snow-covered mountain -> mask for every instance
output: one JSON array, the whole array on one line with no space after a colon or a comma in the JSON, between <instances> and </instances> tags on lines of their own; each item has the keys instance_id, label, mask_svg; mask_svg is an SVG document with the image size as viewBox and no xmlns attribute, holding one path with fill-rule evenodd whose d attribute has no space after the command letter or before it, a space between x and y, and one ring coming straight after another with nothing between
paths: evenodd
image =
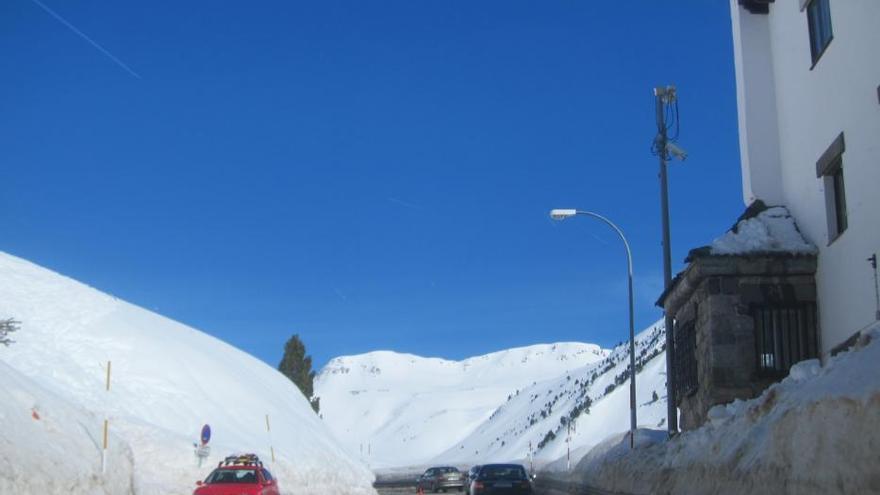
<instances>
[{"instance_id":1,"label":"snow-covered mountain","mask_svg":"<svg viewBox=\"0 0 880 495\"><path fill-rule=\"evenodd\" d=\"M16 342L0 351L0 493L191 494L197 479L202 479L223 456L242 451L258 453L277 477L284 493L345 494L372 493L372 473L339 445L292 382L265 363L206 334L120 300L21 259L0 252L0 318L13 318L21 322L21 330L11 335ZM211 455L200 469L193 446L204 423L212 425ZM100 472L104 417L109 417L110 442L105 475ZM107 361L112 362L111 391L105 391ZM267 414L272 432L267 431Z\"/></svg>"},{"instance_id":2,"label":"snow-covered mountain","mask_svg":"<svg viewBox=\"0 0 880 495\"><path fill-rule=\"evenodd\" d=\"M609 435L629 429L629 399L627 382L628 346L622 345L607 351L593 344L563 343L531 346L498 352L457 362L384 351L332 359L319 374L315 383L316 395L321 397L323 419L351 453L378 469L441 463L469 464L492 461L528 460L530 451L536 462L546 463L566 454L567 421L572 422L571 448L585 450ZM637 336L637 389L639 425L661 426L665 413L665 360L662 325L654 325Z\"/></svg>"}]
</instances>

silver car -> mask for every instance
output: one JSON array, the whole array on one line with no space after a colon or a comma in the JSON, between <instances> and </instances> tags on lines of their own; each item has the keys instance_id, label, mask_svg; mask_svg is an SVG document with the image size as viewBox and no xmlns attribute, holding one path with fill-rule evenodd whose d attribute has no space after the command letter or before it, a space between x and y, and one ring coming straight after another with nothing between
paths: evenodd
<instances>
[{"instance_id":1,"label":"silver car","mask_svg":"<svg viewBox=\"0 0 880 495\"><path fill-rule=\"evenodd\" d=\"M429 491L435 493L439 491L445 492L451 489L462 491L464 483L463 476L457 468L449 466L443 466L429 468L418 480L418 491L423 492Z\"/></svg>"}]
</instances>

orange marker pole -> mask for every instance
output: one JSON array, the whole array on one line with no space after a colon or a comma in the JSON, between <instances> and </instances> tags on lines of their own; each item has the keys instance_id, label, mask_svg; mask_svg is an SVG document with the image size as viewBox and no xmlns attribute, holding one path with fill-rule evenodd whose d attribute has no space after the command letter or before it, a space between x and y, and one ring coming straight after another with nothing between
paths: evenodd
<instances>
[{"instance_id":1,"label":"orange marker pole","mask_svg":"<svg viewBox=\"0 0 880 495\"><path fill-rule=\"evenodd\" d=\"M109 425L109 419L105 417L103 428L103 445L101 459L101 471L104 475L106 471L106 461L108 445ZM107 361L105 389L109 394L111 379L111 361Z\"/></svg>"},{"instance_id":2,"label":"orange marker pole","mask_svg":"<svg viewBox=\"0 0 880 495\"><path fill-rule=\"evenodd\" d=\"M266 422L267 432L269 438L272 463L274 464L275 462L275 458L274 447L272 446L271 433L269 418L269 416L267 413L265 417Z\"/></svg>"}]
</instances>

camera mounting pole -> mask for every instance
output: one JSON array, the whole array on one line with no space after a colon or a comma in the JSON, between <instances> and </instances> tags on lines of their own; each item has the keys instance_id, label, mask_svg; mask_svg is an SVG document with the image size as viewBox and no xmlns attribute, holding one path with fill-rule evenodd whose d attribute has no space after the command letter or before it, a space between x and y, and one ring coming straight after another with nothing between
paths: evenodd
<instances>
[{"instance_id":1,"label":"camera mounting pole","mask_svg":"<svg viewBox=\"0 0 880 495\"><path fill-rule=\"evenodd\" d=\"M656 87L654 91L656 106L656 117L658 134L655 139L655 149L659 157L659 170L661 205L663 258L664 268L664 290L668 290L672 283L670 235L668 197L667 163L669 158L667 127L665 116L666 106L675 102L677 96L675 86ZM668 433L670 437L678 434L678 423L677 404L675 395L674 354L674 325L673 316L664 311L665 319L666 348L667 420Z\"/></svg>"}]
</instances>

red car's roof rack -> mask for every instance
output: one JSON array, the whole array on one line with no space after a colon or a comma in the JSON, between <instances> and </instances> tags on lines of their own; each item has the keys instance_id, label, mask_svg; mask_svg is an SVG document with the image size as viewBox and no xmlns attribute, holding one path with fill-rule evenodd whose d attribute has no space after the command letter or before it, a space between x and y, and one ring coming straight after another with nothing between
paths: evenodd
<instances>
[{"instance_id":1,"label":"red car's roof rack","mask_svg":"<svg viewBox=\"0 0 880 495\"><path fill-rule=\"evenodd\" d=\"M234 455L228 456L223 460L218 463L218 467L229 466L254 466L262 468L263 464L262 462L256 454L243 454L239 455Z\"/></svg>"}]
</instances>

